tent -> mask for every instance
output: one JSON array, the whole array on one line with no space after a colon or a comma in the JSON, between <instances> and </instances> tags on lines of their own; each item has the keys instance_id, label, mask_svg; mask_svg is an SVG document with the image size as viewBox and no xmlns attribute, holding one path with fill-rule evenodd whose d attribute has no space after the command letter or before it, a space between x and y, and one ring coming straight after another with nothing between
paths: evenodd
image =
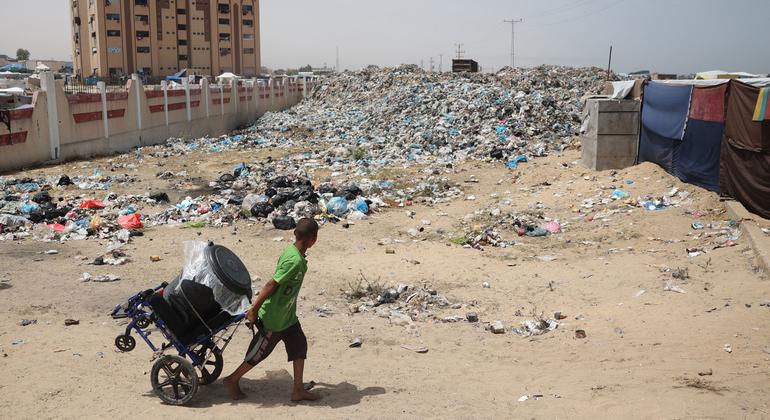
<instances>
[{"instance_id":1,"label":"tent","mask_svg":"<svg viewBox=\"0 0 770 420\"><path fill-rule=\"evenodd\" d=\"M757 78L761 76L745 72L728 72L720 70L715 70L713 71L709 71L701 72L697 73L695 78L699 80L729 79Z\"/></svg>"},{"instance_id":2,"label":"tent","mask_svg":"<svg viewBox=\"0 0 770 420\"><path fill-rule=\"evenodd\" d=\"M727 97L727 107L724 137L721 146L721 161L720 184L722 192L740 201L749 210L765 218L770 218L770 121L759 122L753 121L753 115L760 88L736 81L732 81Z\"/></svg>"},{"instance_id":3,"label":"tent","mask_svg":"<svg viewBox=\"0 0 770 420\"><path fill-rule=\"evenodd\" d=\"M683 181L739 200L749 210L766 218L770 218L770 121L753 121L761 87L770 85L770 79L747 79L746 82L736 80L708 81L683 81L651 82L645 86L638 162L654 162Z\"/></svg>"},{"instance_id":4,"label":"tent","mask_svg":"<svg viewBox=\"0 0 770 420\"><path fill-rule=\"evenodd\" d=\"M724 101L727 85L723 83L712 86L695 86L687 84L676 85L651 82L645 87L639 157L639 161L656 163L685 182L691 183L712 191L719 192L719 170L721 137L724 126Z\"/></svg>"}]
</instances>

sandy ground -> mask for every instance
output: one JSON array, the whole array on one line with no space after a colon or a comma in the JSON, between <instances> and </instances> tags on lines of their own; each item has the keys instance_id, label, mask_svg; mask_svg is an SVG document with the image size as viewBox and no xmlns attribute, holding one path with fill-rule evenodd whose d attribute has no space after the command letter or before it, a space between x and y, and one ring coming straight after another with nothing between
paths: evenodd
<instances>
[{"instance_id":1,"label":"sandy ground","mask_svg":"<svg viewBox=\"0 0 770 420\"><path fill-rule=\"evenodd\" d=\"M289 235L258 223L239 222L235 236L231 228L190 230L177 227L152 227L125 248L133 262L119 267L93 267L85 264L105 251L107 241L0 243L0 410L4 418L308 418L699 418L770 418L770 307L759 305L770 300L770 282L755 266L753 253L742 238L737 245L690 259L685 248L709 245L714 238L695 239L687 209L702 211L704 224L726 219L716 195L684 185L652 166L644 165L622 171L593 173L573 164L580 157L573 150L562 156L537 159L510 173L500 165L468 163L448 176L460 183L473 175L481 182L461 184L477 200L409 208L417 214L413 220L401 209L388 210L346 229L334 224L323 228L317 246L310 251L308 273L299 304L300 317L311 344L305 379L317 381L321 402L297 405L289 402L291 375L282 346L243 380L247 400L231 403L220 382L201 389L190 407L165 406L154 396L150 385L151 351L141 342L132 353L117 353L112 343L123 327L107 313L133 293L170 279L181 270L182 245L187 239L211 240L229 247L242 257L254 277L268 278ZM429 285L463 308L437 310L437 318L477 311L481 323L418 321L410 331L370 312L351 315L342 292L360 273L388 284ZM480 251L451 244L448 239L462 234L461 221L468 214L502 201L502 212L525 210L541 201L545 215L567 223L564 233L544 238L517 238L514 232L503 231L517 246ZM608 194L630 177L632 196L665 193L674 185L692 193L687 204L653 213L638 208L589 223L573 210L586 198ZM132 174L143 181L114 189L119 193L168 188L168 182L155 178L155 172L185 167L202 182L185 187L194 190L238 162L264 156L266 151L152 160ZM533 338L487 332L484 323L501 319L509 328L542 312L547 317L557 310L568 316L555 331ZM240 363L251 334L242 328L225 353L225 375ZM34 174L88 173L107 158L35 170ZM663 291L669 269L687 268L690 279L676 282L686 293ZM119 275L123 280L113 283L82 283L82 272ZM410 239L404 231L419 225L422 218L432 222L421 239ZM377 243L383 238L399 239L390 255ZM427 355L404 350L402 345L429 347ZM347 348L355 336L364 339L361 349ZM317 308L326 306L334 314L320 318ZM80 325L64 327L65 318L80 319ZM37 319L37 325L18 326L21 319ZM558 257L549 263L536 258L545 254ZM575 338L576 329L586 330L586 339ZM163 261L151 264L150 255L161 255ZM50 248L60 251L56 256L41 254ZM172 196L183 197L189 191L172 191Z\"/></svg>"}]
</instances>

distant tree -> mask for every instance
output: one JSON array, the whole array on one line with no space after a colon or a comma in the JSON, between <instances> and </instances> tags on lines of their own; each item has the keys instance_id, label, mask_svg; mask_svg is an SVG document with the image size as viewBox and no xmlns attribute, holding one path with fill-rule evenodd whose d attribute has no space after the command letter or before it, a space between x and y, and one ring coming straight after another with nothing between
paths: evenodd
<instances>
[{"instance_id":1,"label":"distant tree","mask_svg":"<svg viewBox=\"0 0 770 420\"><path fill-rule=\"evenodd\" d=\"M296 69L288 69L286 73L289 76L294 76L298 75L299 71Z\"/></svg>"},{"instance_id":2,"label":"distant tree","mask_svg":"<svg viewBox=\"0 0 770 420\"><path fill-rule=\"evenodd\" d=\"M286 74L286 70L282 69L277 69L273 71L273 74L278 75L284 75Z\"/></svg>"},{"instance_id":3,"label":"distant tree","mask_svg":"<svg viewBox=\"0 0 770 420\"><path fill-rule=\"evenodd\" d=\"M312 72L313 69L311 65L307 64L309 65L304 66L299 68L299 72Z\"/></svg>"},{"instance_id":4,"label":"distant tree","mask_svg":"<svg viewBox=\"0 0 770 420\"><path fill-rule=\"evenodd\" d=\"M16 52L16 59L19 61L26 61L30 59L30 52L27 50L22 48L18 48Z\"/></svg>"}]
</instances>

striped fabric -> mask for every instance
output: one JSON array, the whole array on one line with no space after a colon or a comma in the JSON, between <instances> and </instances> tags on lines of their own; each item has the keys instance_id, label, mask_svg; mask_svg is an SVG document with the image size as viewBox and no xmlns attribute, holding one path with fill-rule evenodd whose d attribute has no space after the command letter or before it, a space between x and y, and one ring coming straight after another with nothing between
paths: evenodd
<instances>
[{"instance_id":1,"label":"striped fabric","mask_svg":"<svg viewBox=\"0 0 770 420\"><path fill-rule=\"evenodd\" d=\"M770 87L765 87L760 89L756 106L755 111L753 117L753 121L759 122L766 121L770 121Z\"/></svg>"}]
</instances>

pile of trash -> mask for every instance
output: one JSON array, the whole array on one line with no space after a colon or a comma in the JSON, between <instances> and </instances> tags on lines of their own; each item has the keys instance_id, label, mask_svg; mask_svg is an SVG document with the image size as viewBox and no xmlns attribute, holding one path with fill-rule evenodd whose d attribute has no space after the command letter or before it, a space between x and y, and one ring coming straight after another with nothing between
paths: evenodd
<instances>
[{"instance_id":1,"label":"pile of trash","mask_svg":"<svg viewBox=\"0 0 770 420\"><path fill-rule=\"evenodd\" d=\"M562 233L564 225L558 221L545 217L542 211L534 210L504 213L499 207L478 210L462 219L462 223L465 234L460 237L451 239L452 243L479 250L483 250L487 246L504 248L515 245L515 240L504 240L500 231L508 231L513 232L519 237L543 237Z\"/></svg>"},{"instance_id":2,"label":"pile of trash","mask_svg":"<svg viewBox=\"0 0 770 420\"><path fill-rule=\"evenodd\" d=\"M426 285L417 288L402 283L396 287L384 287L378 282L369 282L362 272L357 283L350 283L348 289L343 291L343 295L350 303L349 311L353 314L371 312L380 317L389 319L391 324L402 326L411 325L413 321L423 322L438 319L444 322L456 322L466 318L458 316L439 319L435 311L446 309L460 309L467 306L461 303L453 303L444 295Z\"/></svg>"},{"instance_id":3,"label":"pile of trash","mask_svg":"<svg viewBox=\"0 0 770 420\"><path fill-rule=\"evenodd\" d=\"M268 113L259 120L246 137L255 137L262 142L284 144L299 141L308 146L332 145L333 159L378 167L408 163L447 164L468 158L483 159L509 159L513 167L528 156L542 156L563 150L580 130L583 95L600 93L604 84L604 71L594 68L576 68L545 66L529 69L504 69L496 74L462 74L425 72L415 66L403 66L396 68L371 67L359 72L346 72L326 78L308 100L289 110L279 113Z\"/></svg>"}]
</instances>

